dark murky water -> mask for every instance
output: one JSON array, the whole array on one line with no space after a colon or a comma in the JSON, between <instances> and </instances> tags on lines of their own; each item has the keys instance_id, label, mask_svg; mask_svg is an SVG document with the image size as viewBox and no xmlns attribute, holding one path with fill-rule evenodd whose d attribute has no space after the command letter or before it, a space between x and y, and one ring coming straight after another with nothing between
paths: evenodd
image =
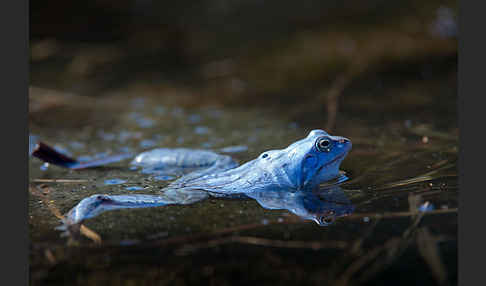
<instances>
[{"instance_id":1,"label":"dark murky water","mask_svg":"<svg viewBox=\"0 0 486 286\"><path fill-rule=\"evenodd\" d=\"M162 56L140 48L141 55L130 54L134 43L80 45L47 39L31 41L32 51L29 131L60 151L85 161L120 153L137 153L157 147L182 147L212 150L230 155L241 163L251 160L266 150L282 148L305 136L313 129L322 129L352 139L353 148L340 167L350 179L341 186L355 207L354 213L325 228L283 210L266 210L253 200L208 199L191 205L114 211L105 213L84 223L83 236L76 239L61 236L59 218L82 199L93 194L155 194L175 178L171 176L145 174L125 161L99 168L79 171L62 169L31 158L29 164L30 285L248 285L252 284L301 285L457 285L458 131L456 107L457 44L451 10L443 9L425 8L423 23L412 17L386 28L379 24L370 29L344 28L333 33L331 28L297 33L279 43L262 41L254 50L249 43L243 55L227 47L210 54L214 47L202 45L179 55L190 59L184 69L172 77L158 71L171 69L162 65L153 71L134 72L141 64ZM152 38L147 30L146 35L129 41Z\"/></svg>"},{"instance_id":2,"label":"dark murky water","mask_svg":"<svg viewBox=\"0 0 486 286\"><path fill-rule=\"evenodd\" d=\"M338 219L332 226L320 227L314 223L302 220L286 211L266 210L251 200L224 200L212 199L192 205L130 210L113 211L87 221L84 225L101 236L102 246L97 246L88 237L76 242L76 246L66 245L68 241L54 228L60 224L55 212L65 213L84 197L97 193L124 194L132 192L154 194L169 181L143 173L129 166L129 160L98 169L74 171L46 165L34 158L30 163L31 194L29 204L30 233L32 245L32 279L66 281L65 273L69 270L80 274L70 278L79 283L120 279L142 283L152 277L172 283L181 279L189 283L201 279L233 279L258 271L270 280L285 274L287 281L338 281L343 279L366 280L375 275L389 275L406 267L434 279L456 279L457 223L457 135L453 125L447 131L435 129L433 125L406 119L371 128L358 122L332 132L349 137L353 142L353 149L341 166L352 179L343 185L346 194L356 207L354 215ZM253 159L264 150L282 148L306 135L311 128L323 128L318 125L302 126L258 107L246 110L215 107L185 108L162 98L119 95L113 105L110 100L95 100L86 106L70 101L64 102L79 113L90 112L95 123L79 128L57 128L55 122L46 129L32 124L31 131L64 152L87 159L120 152L140 152L156 146L173 147L188 147L218 150L232 146L247 146L229 149L232 156L241 162ZM64 120L77 121L68 115ZM103 121L108 112L110 122ZM31 89L34 97L39 90Z\"/></svg>"}]
</instances>

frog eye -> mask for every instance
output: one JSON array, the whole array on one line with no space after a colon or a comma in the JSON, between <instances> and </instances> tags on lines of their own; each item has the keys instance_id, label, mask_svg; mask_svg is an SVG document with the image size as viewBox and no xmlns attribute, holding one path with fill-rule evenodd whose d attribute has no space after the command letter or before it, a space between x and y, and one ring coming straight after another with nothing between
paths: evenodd
<instances>
[{"instance_id":1,"label":"frog eye","mask_svg":"<svg viewBox=\"0 0 486 286\"><path fill-rule=\"evenodd\" d=\"M317 149L322 152L329 152L331 148L331 143L329 139L321 138L316 141L316 145L315 143Z\"/></svg>"},{"instance_id":2,"label":"frog eye","mask_svg":"<svg viewBox=\"0 0 486 286\"><path fill-rule=\"evenodd\" d=\"M328 225L333 223L335 220L335 212L333 211L329 211L327 215L321 217L320 219L320 223L324 225Z\"/></svg>"}]
</instances>

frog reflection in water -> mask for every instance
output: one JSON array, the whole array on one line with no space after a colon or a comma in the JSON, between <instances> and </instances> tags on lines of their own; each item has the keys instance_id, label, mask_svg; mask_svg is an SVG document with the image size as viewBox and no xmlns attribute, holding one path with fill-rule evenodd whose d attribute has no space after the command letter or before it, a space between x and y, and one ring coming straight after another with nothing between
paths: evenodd
<instances>
[{"instance_id":1,"label":"frog reflection in water","mask_svg":"<svg viewBox=\"0 0 486 286\"><path fill-rule=\"evenodd\" d=\"M333 218L351 213L354 209L336 184L319 191L317 187L324 182L335 180L339 183L346 178L339 171L340 164L351 148L351 141L343 137L332 136L322 130L312 130L307 137L292 144L285 149L266 151L257 158L240 166L230 157L209 151L179 148L175 149L156 149L142 153L135 157L132 164L143 168L142 173L174 173L189 169L193 171L184 175L161 190L161 194L157 196L136 194L124 195L93 195L84 199L67 214L65 221L67 225L77 224L86 219L91 218L103 212L116 209L152 207L179 204L191 204L212 196L228 198L253 198L266 209L286 209L305 219L312 219L320 225L326 225L333 221Z\"/></svg>"}]
</instances>

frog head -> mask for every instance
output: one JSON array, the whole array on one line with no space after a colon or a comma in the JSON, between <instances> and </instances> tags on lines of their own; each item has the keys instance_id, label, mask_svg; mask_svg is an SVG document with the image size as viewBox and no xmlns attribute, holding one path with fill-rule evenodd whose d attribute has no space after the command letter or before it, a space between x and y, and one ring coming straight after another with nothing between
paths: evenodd
<instances>
[{"instance_id":1,"label":"frog head","mask_svg":"<svg viewBox=\"0 0 486 286\"><path fill-rule=\"evenodd\" d=\"M298 189L312 188L318 185L322 182L328 181L336 178L340 175L339 170L339 166L347 154L350 150L352 145L350 140L346 138L338 136L333 136L322 130L312 130L307 137L295 142L284 149L264 152L260 157L263 163L267 164L279 177L284 178L289 184Z\"/></svg>"}]
</instances>

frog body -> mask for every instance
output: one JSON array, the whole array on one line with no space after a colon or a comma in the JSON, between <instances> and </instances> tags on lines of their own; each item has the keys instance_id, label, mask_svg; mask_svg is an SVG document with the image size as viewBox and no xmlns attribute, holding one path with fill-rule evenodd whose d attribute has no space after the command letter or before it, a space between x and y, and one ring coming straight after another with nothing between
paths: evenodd
<instances>
[{"instance_id":1,"label":"frog body","mask_svg":"<svg viewBox=\"0 0 486 286\"><path fill-rule=\"evenodd\" d=\"M161 190L160 195L95 195L85 198L68 213L64 223L75 224L109 210L125 208L136 208L160 206L175 204L190 204L203 200L210 196L221 197L244 197L256 199L263 207L271 209L287 209L303 218L315 220L319 225L325 225L319 217L328 211L337 216L349 214L353 207L347 202L338 204L322 203L315 192L320 183L340 178L339 166L351 148L351 141L343 137L330 135L322 130L312 130L306 137L293 143L284 149L265 151L255 159L240 165L229 156L218 154L212 151L180 148L173 149L161 148L144 152L136 156L130 164L143 168L141 172L152 173L176 173L182 176ZM339 186L334 186L328 190L340 191Z\"/></svg>"}]
</instances>

